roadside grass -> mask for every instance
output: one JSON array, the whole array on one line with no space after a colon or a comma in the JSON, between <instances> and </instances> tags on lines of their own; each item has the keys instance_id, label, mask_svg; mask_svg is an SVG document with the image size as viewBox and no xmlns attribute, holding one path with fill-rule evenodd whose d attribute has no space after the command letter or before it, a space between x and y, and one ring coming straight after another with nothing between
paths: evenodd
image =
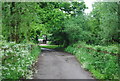
<instances>
[{"instance_id":1,"label":"roadside grass","mask_svg":"<svg viewBox=\"0 0 120 81\"><path fill-rule=\"evenodd\" d=\"M118 48L115 46L96 46L79 43L76 43L76 44L69 46L65 49L65 51L74 55L75 55L78 60L82 65L83 68L91 72L96 79L105 79L102 81L110 79L113 81L116 81L114 80L118 81L119 76L118 73L119 69L118 58L117 53L118 55Z\"/></svg>"},{"instance_id":2,"label":"roadside grass","mask_svg":"<svg viewBox=\"0 0 120 81\"><path fill-rule=\"evenodd\" d=\"M45 48L54 49L59 47L63 47L62 46L58 45L44 45L46 46L40 45L41 48Z\"/></svg>"},{"instance_id":3,"label":"roadside grass","mask_svg":"<svg viewBox=\"0 0 120 81\"><path fill-rule=\"evenodd\" d=\"M52 49L59 51L63 51L64 49L63 45L46 45L44 46L40 45L41 48L45 48Z\"/></svg>"}]
</instances>

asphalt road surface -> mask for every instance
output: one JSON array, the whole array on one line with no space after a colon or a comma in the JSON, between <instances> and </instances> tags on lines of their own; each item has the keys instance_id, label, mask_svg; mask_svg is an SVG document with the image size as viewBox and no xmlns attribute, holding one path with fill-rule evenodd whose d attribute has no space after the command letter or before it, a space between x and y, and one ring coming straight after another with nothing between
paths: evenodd
<instances>
[{"instance_id":1,"label":"asphalt road surface","mask_svg":"<svg viewBox=\"0 0 120 81\"><path fill-rule=\"evenodd\" d=\"M53 50L45 48L42 48L42 52L40 56L39 57L38 62L36 64L37 68L36 66L37 71L38 69L37 73L34 73L33 78L34 79L94 79L89 72L84 70L81 66L79 62L76 60L75 56L72 55L67 53Z\"/></svg>"}]
</instances>

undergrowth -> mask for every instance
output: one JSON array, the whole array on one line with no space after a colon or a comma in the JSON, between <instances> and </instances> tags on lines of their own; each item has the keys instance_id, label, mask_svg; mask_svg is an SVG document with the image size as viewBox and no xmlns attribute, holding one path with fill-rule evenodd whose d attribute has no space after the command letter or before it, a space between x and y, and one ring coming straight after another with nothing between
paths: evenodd
<instances>
[{"instance_id":1,"label":"undergrowth","mask_svg":"<svg viewBox=\"0 0 120 81\"><path fill-rule=\"evenodd\" d=\"M96 79L117 79L119 78L118 73L119 69L118 64L118 47L116 46L95 46L84 44L77 43L77 44L72 45L67 47L65 50L66 51L75 55L79 61L82 65L83 69L84 67L85 69L90 71L93 75L94 77L95 75Z\"/></svg>"},{"instance_id":2,"label":"undergrowth","mask_svg":"<svg viewBox=\"0 0 120 81\"><path fill-rule=\"evenodd\" d=\"M32 66L35 62L38 57L40 52L40 48L37 45L33 44L17 44L13 42L9 43L4 43L0 44L0 53L1 57L0 57L2 60L2 74L1 78L4 79L30 79L32 75L33 71L32 73Z\"/></svg>"}]
</instances>

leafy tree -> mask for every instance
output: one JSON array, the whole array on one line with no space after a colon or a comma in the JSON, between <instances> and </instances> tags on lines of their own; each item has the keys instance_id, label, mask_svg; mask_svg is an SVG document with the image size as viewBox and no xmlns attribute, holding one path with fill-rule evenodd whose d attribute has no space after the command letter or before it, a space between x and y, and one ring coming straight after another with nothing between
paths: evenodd
<instances>
[{"instance_id":1,"label":"leafy tree","mask_svg":"<svg viewBox=\"0 0 120 81\"><path fill-rule=\"evenodd\" d=\"M34 3L28 3L12 2L6 2L2 4L4 5L2 7L3 13L2 11L3 15L3 34L6 38L8 41L14 41L19 42L23 39L29 40L30 35L29 30L30 32L30 24L32 21L36 21L36 18L37 16L35 12L35 9L38 7L36 3L32 4Z\"/></svg>"},{"instance_id":2,"label":"leafy tree","mask_svg":"<svg viewBox=\"0 0 120 81\"><path fill-rule=\"evenodd\" d=\"M93 20L90 20L91 28L92 32L93 30L94 36L97 36L98 41L96 40L97 42L96 43L100 44L104 44L113 43L119 41L117 40L118 36L118 13L117 15L118 11L118 4L114 2L108 3L110 2L104 2L102 3L98 2L93 5L94 7L94 8L91 14L92 15L91 19Z\"/></svg>"}]
</instances>

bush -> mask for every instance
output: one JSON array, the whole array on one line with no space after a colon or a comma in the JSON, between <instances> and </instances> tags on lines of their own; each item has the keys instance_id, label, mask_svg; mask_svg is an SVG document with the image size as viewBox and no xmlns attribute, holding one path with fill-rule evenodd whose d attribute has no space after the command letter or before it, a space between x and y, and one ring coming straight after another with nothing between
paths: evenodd
<instances>
[{"instance_id":1,"label":"bush","mask_svg":"<svg viewBox=\"0 0 120 81\"><path fill-rule=\"evenodd\" d=\"M118 70L119 72L118 68L119 70L118 65L118 58L117 53L118 55L118 48L115 46L95 46L83 44L79 45L81 44L78 43L67 47L65 50L66 51L70 53L75 54L75 55L79 61L81 64L82 62L82 67L88 70L93 73L93 77L94 76L98 79L118 79ZM112 54L116 54L117 55L112 55Z\"/></svg>"},{"instance_id":2,"label":"bush","mask_svg":"<svg viewBox=\"0 0 120 81\"><path fill-rule=\"evenodd\" d=\"M23 44L9 43L5 43L1 45L0 46L1 46L0 49L0 55L1 53L2 57L0 57L2 60L2 77L0 78L5 79L14 79L27 78L27 79L31 78L32 73L32 69L31 68L34 63L36 60L36 59L39 55L40 50L38 46L37 45Z\"/></svg>"}]
</instances>

